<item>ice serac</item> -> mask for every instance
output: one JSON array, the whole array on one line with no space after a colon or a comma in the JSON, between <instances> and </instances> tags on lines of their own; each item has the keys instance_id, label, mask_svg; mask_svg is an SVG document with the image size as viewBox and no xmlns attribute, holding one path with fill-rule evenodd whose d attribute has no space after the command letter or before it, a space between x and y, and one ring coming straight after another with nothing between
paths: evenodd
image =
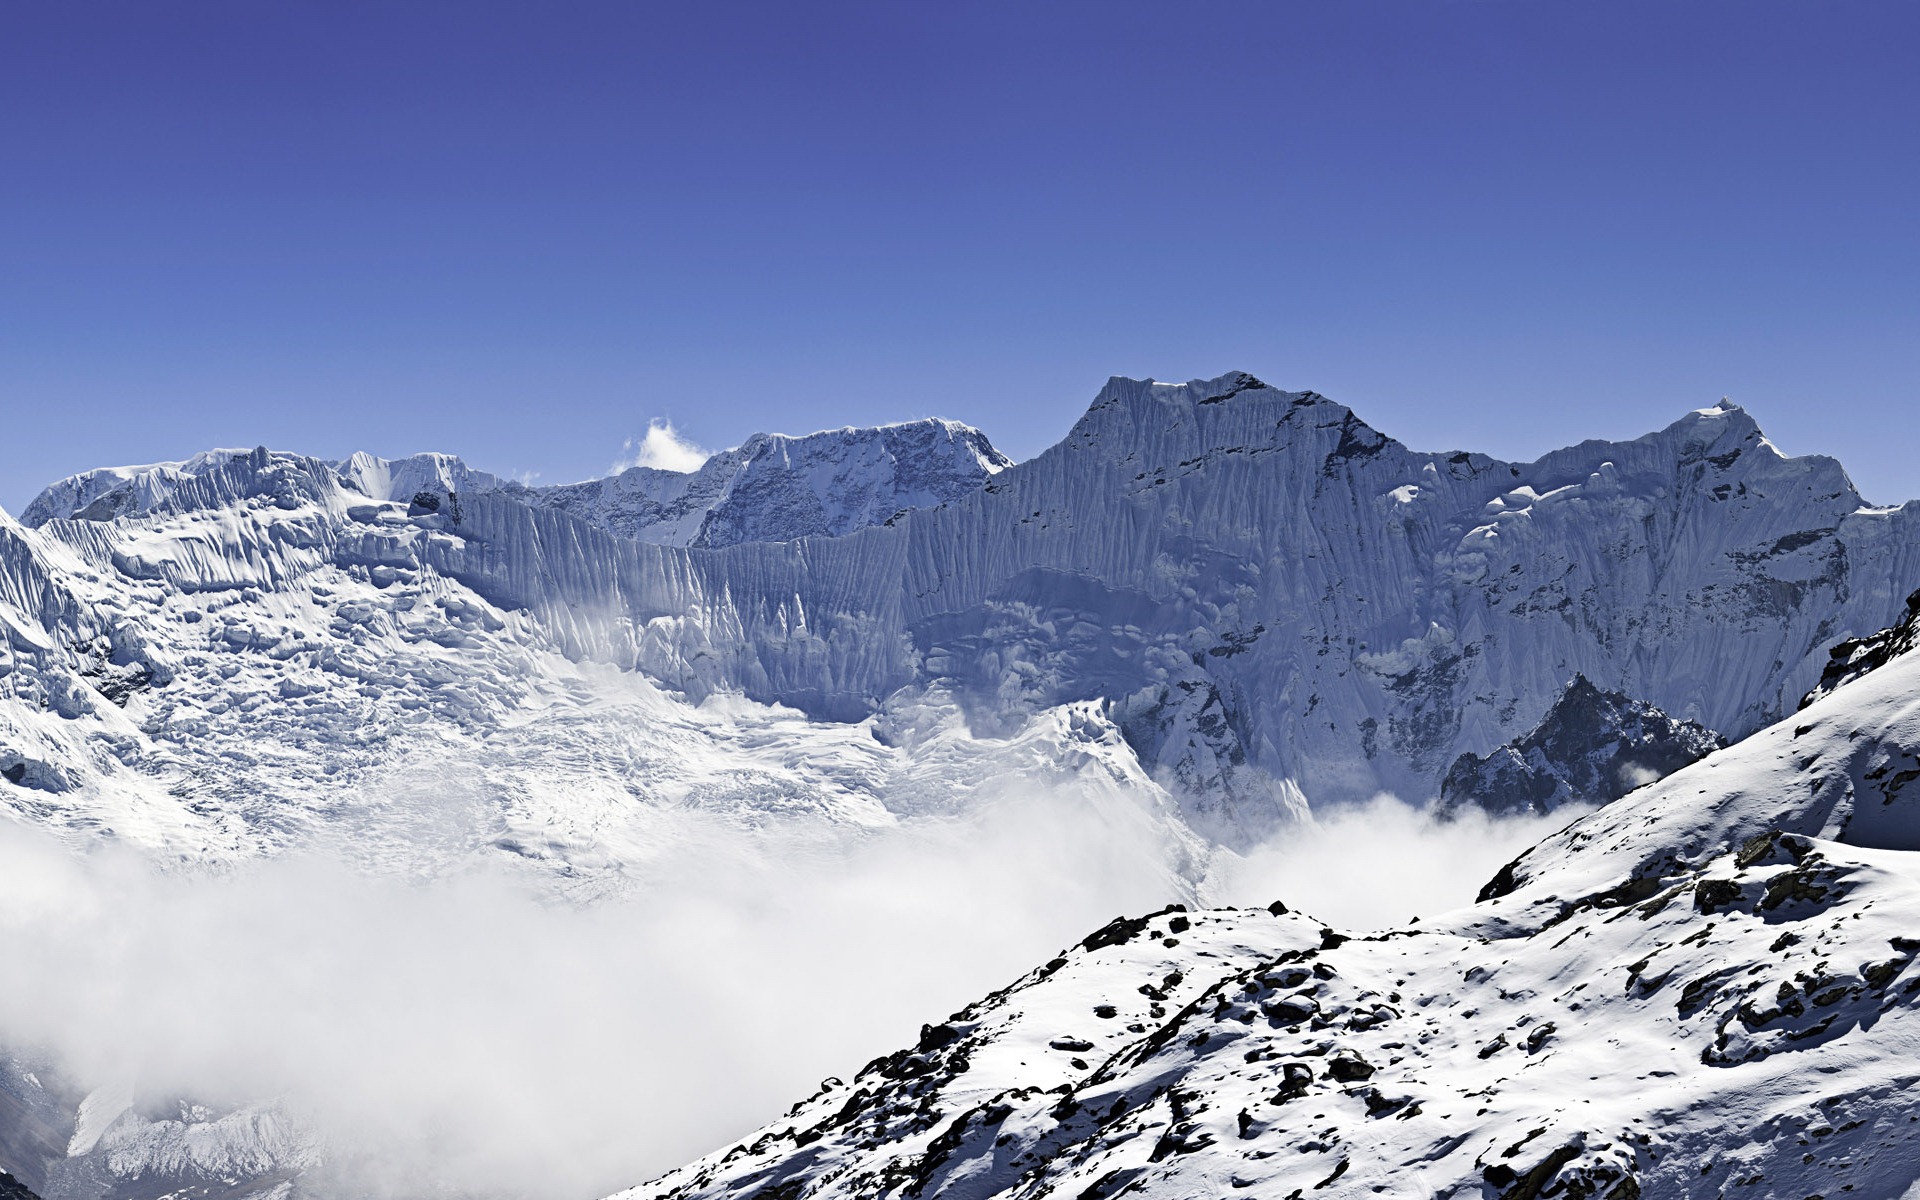
<instances>
[{"instance_id":1,"label":"ice serac","mask_svg":"<svg viewBox=\"0 0 1920 1200\"><path fill-rule=\"evenodd\" d=\"M1493 813L1545 813L1571 806L1604 804L1691 763L1724 746L1726 740L1697 723L1677 720L1653 707L1618 693L1602 691L1578 676L1533 731L1485 756L1467 754L1456 760L1442 781L1439 805L1449 812L1471 805Z\"/></svg>"},{"instance_id":2,"label":"ice serac","mask_svg":"<svg viewBox=\"0 0 1920 1200\"><path fill-rule=\"evenodd\" d=\"M957 422L932 419L876 427L830 430L803 436L757 434L741 446L715 455L690 474L637 466L608 478L561 486L515 488L515 497L533 506L559 509L618 536L667 545L711 548L752 541L784 542L810 536L836 536L888 520L904 510L942 504L979 489L988 478L1013 464L978 431Z\"/></svg>"},{"instance_id":3,"label":"ice serac","mask_svg":"<svg viewBox=\"0 0 1920 1200\"><path fill-rule=\"evenodd\" d=\"M476 533L439 566L487 593L562 619L581 608L621 615L618 653L694 696L731 688L838 720L880 710L900 689L939 684L962 696L977 729L1007 728L1053 703L1100 700L1156 771L1201 784L1195 819L1245 837L1271 826L1293 789L1314 800L1364 797L1381 790L1428 797L1460 754L1486 754L1537 725L1572 675L1738 738L1788 710L1815 681L1832 642L1885 624L1920 577L1920 508L1869 509L1831 459L1782 457L1741 409L1722 404L1633 442L1589 442L1519 465L1468 453L1414 453L1318 394L1283 392L1239 374L1181 385L1113 379L1062 443L956 500L842 537L648 557L500 502L477 506L467 523Z\"/></svg>"},{"instance_id":4,"label":"ice serac","mask_svg":"<svg viewBox=\"0 0 1920 1200\"><path fill-rule=\"evenodd\" d=\"M532 661L636 673L630 683L697 703L737 696L845 726L837 737L916 724L900 714L950 707L981 746L1078 705L1109 726L1211 841L1255 842L1312 803L1394 794L1428 799L1461 755L1487 756L1539 725L1572 676L1736 739L1788 711L1816 684L1832 644L1886 626L1920 582L1920 507L1866 507L1831 459L1782 457L1740 408L1716 405L1632 442L1587 442L1528 463L1406 449L1333 401L1236 374L1183 384L1112 379L1062 442L1031 461L1007 466L972 430L942 422L756 440L687 476L637 469L591 490L528 489L436 455L332 463L262 448L66 480L35 502L26 590L77 598L21 617L15 642L59 647L32 688L133 713L131 732L18 716L39 779L109 772L167 795L308 793L332 771L402 760L401 748L522 728L511 713L538 700L509 673ZM285 732L283 760L255 754L237 714L266 712ZM387 707L391 740L346 738L353 721ZM184 687L149 686L124 705L137 672ZM64 690L98 668L103 689Z\"/></svg>"},{"instance_id":5,"label":"ice serac","mask_svg":"<svg viewBox=\"0 0 1920 1200\"><path fill-rule=\"evenodd\" d=\"M1284 909L1170 910L1113 923L1013 984L925 1030L919 1042L824 1087L776 1121L709 1156L622 1195L625 1200L943 1196L972 1200L1222 1196L1657 1197L1911 1195L1920 1140L1911 1100L1920 1075L1910 1048L1920 1033L1920 784L1920 658L1906 653L1777 724L1569 825L1504 869L1478 904L1415 926L1372 933L1336 930Z\"/></svg>"}]
</instances>

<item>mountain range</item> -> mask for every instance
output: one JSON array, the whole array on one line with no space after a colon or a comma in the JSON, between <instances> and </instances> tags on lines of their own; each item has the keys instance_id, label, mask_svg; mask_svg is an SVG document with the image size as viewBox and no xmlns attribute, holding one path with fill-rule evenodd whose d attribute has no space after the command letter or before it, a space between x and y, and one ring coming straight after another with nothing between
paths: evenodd
<instances>
[{"instance_id":1,"label":"mountain range","mask_svg":"<svg viewBox=\"0 0 1920 1200\"><path fill-rule=\"evenodd\" d=\"M1920 507L1868 505L1832 459L1781 455L1742 409L1722 402L1631 442L1586 442L1527 463L1405 448L1330 399L1236 374L1182 384L1112 379L1059 445L1016 465L974 430L946 421L755 438L687 473L639 467L590 483L538 488L474 470L450 454L326 461L260 447L59 480L0 529L0 811L82 846L107 841L195 869L324 845L373 871L429 876L500 862L568 899L589 904L670 856L690 814L775 850L794 823L863 833L969 811L985 797L1034 786L1155 829L1168 891L1189 909L1122 921L738 1145L643 1190L644 1195L1290 1195L1379 1185L1444 1194L1682 1195L1745 1186L1893 1195L1897 1040L1905 1007L1906 817L1908 595L1920 587ZM1210 911L1216 865L1339 806L1381 794L1497 810L1601 807L1505 870L1478 906L1416 928L1353 936L1291 911ZM50 1199L159 1195L225 1178L291 1188L317 1151L246 1105L165 1125L16 1065L0 1075L0 1164ZM1845 1052L1833 1089L1811 1090L1776 1072ZM1724 1153L1729 1106L1768 1131L1739 1163ZM1785 1108L1741 1106L1772 1087Z\"/></svg>"}]
</instances>

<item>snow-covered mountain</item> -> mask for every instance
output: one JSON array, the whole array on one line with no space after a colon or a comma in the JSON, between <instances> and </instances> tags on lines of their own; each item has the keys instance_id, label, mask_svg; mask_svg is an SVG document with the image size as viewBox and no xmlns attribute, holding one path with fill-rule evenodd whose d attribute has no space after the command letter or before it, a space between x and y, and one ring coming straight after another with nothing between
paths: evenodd
<instances>
[{"instance_id":1,"label":"snow-covered mountain","mask_svg":"<svg viewBox=\"0 0 1920 1200\"><path fill-rule=\"evenodd\" d=\"M1737 739L1787 711L1817 682L1830 645L1887 625L1920 581L1920 509L1866 506L1831 459L1782 457L1740 409L1719 405L1630 443L1589 442L1525 464L1407 450L1331 401L1236 374L1182 385L1114 379L1063 442L1030 462L1007 467L976 434L941 422L754 442L707 465L725 486L651 532L668 541L786 534L785 499L833 497L827 536L685 548L621 535L653 517L615 478L595 492L510 487L445 455L329 463L265 449L86 475L54 485L0 535L9 655L0 731L8 808L45 824L97 829L193 855L254 852L341 822L341 792L381 794L446 755L469 765L492 831L477 841L564 862L610 836L582 816L582 793L642 826L664 801L758 808L773 794L846 820L889 820L910 777L953 796L919 740L936 728L989 759L1022 731L1077 729L1179 798L1185 821L1210 840L1244 845L1317 803L1390 792L1426 799L1461 754L1485 755L1536 726L1572 675ZM744 726L774 728L750 770L732 753ZM946 503L895 513L896 503L945 495Z\"/></svg>"},{"instance_id":2,"label":"snow-covered mountain","mask_svg":"<svg viewBox=\"0 0 1920 1200\"><path fill-rule=\"evenodd\" d=\"M848 428L798 436L759 433L737 448L713 455L692 473L636 465L610 477L566 485L531 486L472 469L453 455L430 453L392 461L362 453L330 465L342 484L374 501L407 503L420 496L436 513L444 503L450 517L462 498L498 490L531 507L560 510L619 537L663 545L711 548L746 541L787 541L806 536L835 536L887 520L909 508L938 505L980 488L988 478L1013 464L978 431L957 422L930 419L870 428ZM103 521L170 510L174 491L250 457L250 451L220 448L180 462L97 469L61 480L45 489L22 513L22 523L37 528L57 519ZM204 504L207 498L189 489L182 502Z\"/></svg>"},{"instance_id":3,"label":"snow-covered mountain","mask_svg":"<svg viewBox=\"0 0 1920 1200\"><path fill-rule=\"evenodd\" d=\"M573 901L614 893L672 857L694 824L776 852L798 825L867 832L967 811L984 797L1040 791L1152 830L1169 892L1199 906L1218 860L1325 805L1388 790L1424 802L1461 756L1571 744L1579 753L1541 763L1571 779L1658 725L1744 738L1828 691L1789 726L1904 677L1911 633L1876 635L1920 583L1920 509L1867 506L1831 459L1782 457L1741 409L1717 405L1633 442L1587 442L1527 464L1403 448L1330 400L1235 374L1181 385L1113 379L1059 446L1011 466L975 432L943 422L753 440L686 475L637 469L596 484L528 489L439 454L329 462L263 448L74 476L0 523L0 812L83 845L109 841L188 868L318 845L371 869L424 878L500 860ZM1789 832L1830 838L1840 828L1808 814L1828 776L1791 757L1792 781L1755 767L1716 792L1713 763L1758 763L1782 735L1774 728L1621 800L1508 872L1483 911L1388 938L1344 942L1297 914L1174 913L1118 927L977 1013L998 1051L961 1028L813 1102L847 1116L804 1144L777 1132L660 1185L706 1195L845 1168L826 1195L924 1176L927 1193L999 1195L1019 1155L1105 1162L1090 1146L1170 1115L1140 1164L1112 1158L1100 1196L1192 1161L1213 1131L1189 1096L1258 1084L1366 1108L1378 1155L1350 1166L1403 1179L1414 1150L1458 1167L1414 1106L1470 1126L1467 1100L1394 1101L1444 1076L1498 1089L1510 1063L1559 1063L1495 1113L1540 1126L1604 1042L1549 1061L1562 1018L1497 1007L1474 971L1527 948L1512 994L1589 1005L1548 985L1656 948L1696 974L1710 961L1797 965L1803 1015L1868 946L1903 897L1898 862L1863 850L1779 843L1856 874L1879 908L1804 950L1752 958L1744 924L1672 904L1625 928L1604 905L1549 918L1542 895L1602 896L1624 858L1591 855L1585 843L1672 835L1659 888L1747 888L1773 867L1714 859L1718 825L1792 797ZM306 1169L317 1151L272 1103L116 1107L110 1082L67 1087L19 1059L0 1083L0 1141L36 1127L33 1183L70 1178L75 1199L246 1184L265 1193ZM1279 1059L1215 1059L1203 1047L1296 1010L1220 1003L1285 954L1315 975L1313 997ZM1524 1183L1542 1146L1559 1170L1626 1171L1626 1141L1554 1141L1564 1122L1493 1162L1485 1180L1504 1191ZM1674 1069L1663 1163L1709 1138L1693 1104L1735 1103L1712 1075ZM1591 997L1597 1027L1633 1046L1726 1015L1716 1002L1659 1021ZM1288 1149L1286 1192L1332 1174L1333 1157ZM1858 780L1899 790L1910 777L1892 750ZM1350 1147L1356 1128L1312 1117L1308 1143ZM1576 675L1608 702L1554 707ZM1307 1105L1247 1112L1288 1129ZM1852 832L1905 819L1863 807ZM1152 1096L1178 1062L1195 1080ZM1890 747L1905 728L1875 707Z\"/></svg>"},{"instance_id":4,"label":"snow-covered mountain","mask_svg":"<svg viewBox=\"0 0 1920 1200\"><path fill-rule=\"evenodd\" d=\"M1781 723L1571 824L1501 871L1474 906L1423 924L1355 937L1277 904L1270 910L1170 910L1114 922L1004 989L926 1029L917 1043L825 1086L757 1134L622 1196L624 1200L910 1196L962 1198L1420 1195L1438 1197L1909 1196L1920 1177L1914 1047L1920 1039L1920 787L1920 657L1906 652Z\"/></svg>"},{"instance_id":5,"label":"snow-covered mountain","mask_svg":"<svg viewBox=\"0 0 1920 1200\"><path fill-rule=\"evenodd\" d=\"M349 469L259 449L178 484L143 515L106 522L55 520L31 530L0 514L0 614L8 637L0 671L0 804L19 818L84 837L101 834L190 862L248 856L318 840L415 870L468 854L506 852L573 883L666 853L665 832L692 812L751 830L773 815L879 828L910 812L947 810L976 792L1017 783L1163 802L1108 719L1087 704L1062 706L1000 740L972 736L954 706L932 692L861 722L835 724L724 693L689 699L608 656L580 652L639 631L616 616L582 607L544 618L494 599L434 566L435 545L469 542L450 512L381 497L430 490L429 479L463 481L453 460L351 461ZM498 501L589 540L606 536L573 518Z\"/></svg>"},{"instance_id":6,"label":"snow-covered mountain","mask_svg":"<svg viewBox=\"0 0 1920 1200\"><path fill-rule=\"evenodd\" d=\"M63 713L143 697L89 731L15 714L7 750L35 781L121 776L149 795L216 795L225 787L296 809L312 786L455 741L513 738L531 697L526 656L660 695L679 713L725 696L792 710L893 750L927 704L960 715L974 739L997 740L1070 705L1088 705L1212 840L1250 842L1314 803L1392 792L1429 798L1459 755L1485 755L1535 726L1572 675L1735 738L1763 727L1817 683L1828 646L1886 625L1920 581L1920 509L1865 506L1835 462L1781 457L1742 410L1720 404L1632 442L1588 442L1528 464L1405 449L1328 399L1235 374L1183 385L1113 379L1060 446L1009 468L982 441L942 422L754 443L707 464L727 486L651 531L662 540L715 541L792 532L773 497L837 496L829 529L877 521L842 535L688 548L621 536L650 512L616 477L597 492L523 491L441 455L330 464L283 453L218 451L181 465L95 473L51 487L4 536L23 575L7 588L36 592L13 638L36 669L21 695ZM940 465L906 471L901 455L924 443ZM448 496L439 511L408 511L420 492ZM942 496L946 503L895 514L897 502ZM256 820L215 805L226 828ZM340 729L381 731L344 746Z\"/></svg>"},{"instance_id":7,"label":"snow-covered mountain","mask_svg":"<svg viewBox=\"0 0 1920 1200\"><path fill-rule=\"evenodd\" d=\"M1676 720L1655 707L1615 692L1604 692L1577 676L1533 731L1486 756L1467 754L1456 760L1442 781L1439 804L1450 812L1470 803L1492 812L1550 812L1573 806L1604 804L1695 761L1726 745L1723 738L1694 722Z\"/></svg>"},{"instance_id":8,"label":"snow-covered mountain","mask_svg":"<svg viewBox=\"0 0 1920 1200\"><path fill-rule=\"evenodd\" d=\"M979 431L952 421L927 420L862 429L850 428L797 437L759 434L735 449L716 454L696 471L683 474L638 465L606 479L553 487L511 487L511 494L531 505L565 511L617 536L666 545L711 548L752 541L788 541L807 536L836 536L885 521L910 508L936 506L979 489L989 477L1013 465Z\"/></svg>"}]
</instances>

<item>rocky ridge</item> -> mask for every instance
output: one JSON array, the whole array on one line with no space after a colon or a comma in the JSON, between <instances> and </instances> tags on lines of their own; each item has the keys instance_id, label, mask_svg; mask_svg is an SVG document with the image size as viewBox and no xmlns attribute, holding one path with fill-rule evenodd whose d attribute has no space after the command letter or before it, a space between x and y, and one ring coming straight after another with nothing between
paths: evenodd
<instances>
[{"instance_id":1,"label":"rocky ridge","mask_svg":"<svg viewBox=\"0 0 1920 1200\"><path fill-rule=\"evenodd\" d=\"M1656 708L1616 692L1602 692L1583 677L1576 677L1538 725L1523 737L1484 756L1462 755L1442 780L1439 803L1445 811L1472 804L1493 813L1550 812L1573 806L1597 806L1617 799L1633 789L1654 782L1726 745L1725 739L1697 723L1676 720Z\"/></svg>"}]
</instances>

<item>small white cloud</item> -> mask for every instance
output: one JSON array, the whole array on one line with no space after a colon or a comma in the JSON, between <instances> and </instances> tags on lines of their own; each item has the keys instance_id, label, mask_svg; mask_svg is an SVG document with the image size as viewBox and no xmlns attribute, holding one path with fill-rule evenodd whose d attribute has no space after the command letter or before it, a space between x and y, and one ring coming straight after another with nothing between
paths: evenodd
<instances>
[{"instance_id":1,"label":"small white cloud","mask_svg":"<svg viewBox=\"0 0 1920 1200\"><path fill-rule=\"evenodd\" d=\"M1286 830L1242 857L1223 853L1209 882L1210 900L1235 905L1263 905L1275 899L1350 931L1400 928L1414 917L1428 917L1472 903L1479 889L1505 862L1591 809L1570 806L1549 814L1492 815L1471 807L1443 819L1430 807L1417 807L1387 794L1364 803L1330 806L1317 811L1311 824Z\"/></svg>"},{"instance_id":2,"label":"small white cloud","mask_svg":"<svg viewBox=\"0 0 1920 1200\"><path fill-rule=\"evenodd\" d=\"M1618 772L1619 781L1626 790L1632 790L1655 782L1664 777L1659 771L1637 764L1627 762L1622 764Z\"/></svg>"},{"instance_id":3,"label":"small white cloud","mask_svg":"<svg viewBox=\"0 0 1920 1200\"><path fill-rule=\"evenodd\" d=\"M616 474L636 466L687 474L700 468L710 456L709 452L680 435L669 420L657 418L651 421L645 435L627 439L622 448L622 457L612 465L611 473Z\"/></svg>"}]
</instances>

